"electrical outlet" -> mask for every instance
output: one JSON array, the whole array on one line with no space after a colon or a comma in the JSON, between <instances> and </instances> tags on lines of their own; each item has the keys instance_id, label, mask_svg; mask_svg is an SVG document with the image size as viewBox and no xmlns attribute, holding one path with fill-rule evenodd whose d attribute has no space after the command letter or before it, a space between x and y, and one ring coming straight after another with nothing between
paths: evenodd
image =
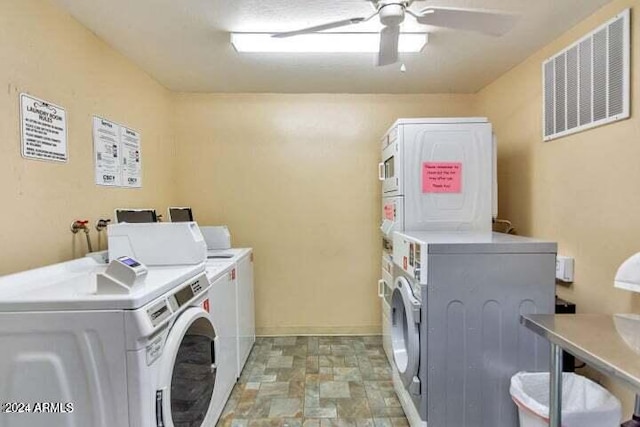
<instances>
[{"instance_id":1,"label":"electrical outlet","mask_svg":"<svg viewBox=\"0 0 640 427\"><path fill-rule=\"evenodd\" d=\"M572 283L574 280L574 258L563 256L558 255L556 259L556 279L563 282L568 283Z\"/></svg>"}]
</instances>

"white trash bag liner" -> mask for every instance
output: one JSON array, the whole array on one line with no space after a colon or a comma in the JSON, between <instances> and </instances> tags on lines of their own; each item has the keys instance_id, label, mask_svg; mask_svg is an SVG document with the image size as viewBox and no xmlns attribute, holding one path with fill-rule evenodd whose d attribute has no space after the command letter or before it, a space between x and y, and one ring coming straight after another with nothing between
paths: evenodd
<instances>
[{"instance_id":1,"label":"white trash bag liner","mask_svg":"<svg viewBox=\"0 0 640 427\"><path fill-rule=\"evenodd\" d=\"M620 401L603 387L584 377L571 373L564 373L562 389L562 427L619 427L621 422L622 414ZM520 372L513 376L511 380L510 393L519 410L521 427L549 426L549 385L550 377L549 373L532 373Z\"/></svg>"}]
</instances>

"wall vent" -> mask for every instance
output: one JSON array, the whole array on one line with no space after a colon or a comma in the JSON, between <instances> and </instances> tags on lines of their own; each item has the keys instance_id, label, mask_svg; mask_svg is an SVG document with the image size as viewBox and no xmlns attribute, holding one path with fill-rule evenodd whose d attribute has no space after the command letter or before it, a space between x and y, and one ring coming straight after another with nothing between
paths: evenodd
<instances>
[{"instance_id":1,"label":"wall vent","mask_svg":"<svg viewBox=\"0 0 640 427\"><path fill-rule=\"evenodd\" d=\"M577 42L542 63L543 82L543 122L544 140L547 141L630 117L630 9L627 9Z\"/></svg>"}]
</instances>

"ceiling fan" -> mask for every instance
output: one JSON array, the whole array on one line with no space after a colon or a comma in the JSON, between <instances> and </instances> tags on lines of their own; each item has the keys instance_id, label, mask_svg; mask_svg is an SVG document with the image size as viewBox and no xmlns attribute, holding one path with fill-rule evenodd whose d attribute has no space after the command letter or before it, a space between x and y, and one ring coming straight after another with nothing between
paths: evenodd
<instances>
[{"instance_id":1,"label":"ceiling fan","mask_svg":"<svg viewBox=\"0 0 640 427\"><path fill-rule=\"evenodd\" d=\"M366 22L378 15L383 28L380 34L380 46L378 58L378 66L389 65L398 62L398 46L400 34L400 27L407 14L415 18L419 24L478 32L494 36L500 36L508 32L514 26L518 15L503 12L462 8L427 7L416 13L408 8L415 2L423 0L369 0L376 11L371 16L351 18L310 27L293 31L277 33L272 36L276 38L284 38L323 31Z\"/></svg>"}]
</instances>

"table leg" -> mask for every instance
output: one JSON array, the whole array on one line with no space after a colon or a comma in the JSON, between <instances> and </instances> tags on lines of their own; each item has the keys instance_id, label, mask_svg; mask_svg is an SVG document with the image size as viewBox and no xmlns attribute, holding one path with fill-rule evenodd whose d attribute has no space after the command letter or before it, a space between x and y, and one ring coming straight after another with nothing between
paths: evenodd
<instances>
[{"instance_id":1,"label":"table leg","mask_svg":"<svg viewBox=\"0 0 640 427\"><path fill-rule=\"evenodd\" d=\"M551 361L550 384L550 394L549 427L561 427L562 397L562 360L563 352L561 348L551 342Z\"/></svg>"},{"instance_id":2,"label":"table leg","mask_svg":"<svg viewBox=\"0 0 640 427\"><path fill-rule=\"evenodd\" d=\"M635 402L635 407L634 414L631 420L628 421L622 424L621 427L640 427L640 395L636 395Z\"/></svg>"}]
</instances>

